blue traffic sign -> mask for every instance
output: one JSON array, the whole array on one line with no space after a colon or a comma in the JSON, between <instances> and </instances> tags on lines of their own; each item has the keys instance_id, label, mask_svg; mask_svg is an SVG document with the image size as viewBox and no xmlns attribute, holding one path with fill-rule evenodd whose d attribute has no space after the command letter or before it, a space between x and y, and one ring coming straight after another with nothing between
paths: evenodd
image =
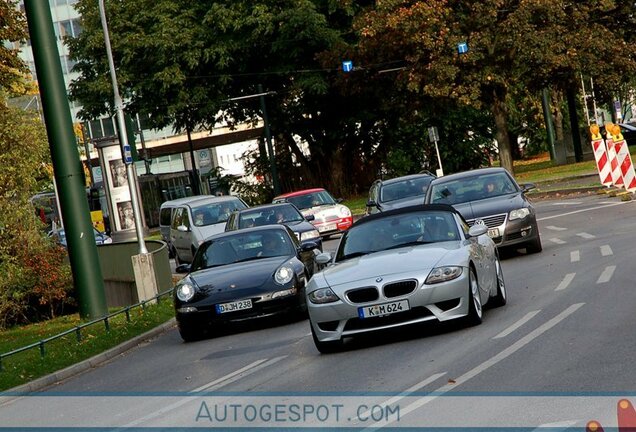
<instances>
[{"instance_id":1,"label":"blue traffic sign","mask_svg":"<svg viewBox=\"0 0 636 432\"><path fill-rule=\"evenodd\" d=\"M349 61L343 61L342 64L342 68L344 72L349 72L353 70L353 65L352 61L348 60Z\"/></svg>"},{"instance_id":2,"label":"blue traffic sign","mask_svg":"<svg viewBox=\"0 0 636 432\"><path fill-rule=\"evenodd\" d=\"M466 42L459 42L457 46L459 55L460 54L463 54L467 52L468 50L468 46Z\"/></svg>"}]
</instances>

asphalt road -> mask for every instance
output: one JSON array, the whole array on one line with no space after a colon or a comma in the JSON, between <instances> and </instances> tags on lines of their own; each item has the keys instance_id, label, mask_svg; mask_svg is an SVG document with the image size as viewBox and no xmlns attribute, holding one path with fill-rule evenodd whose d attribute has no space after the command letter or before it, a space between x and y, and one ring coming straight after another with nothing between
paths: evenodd
<instances>
[{"instance_id":1,"label":"asphalt road","mask_svg":"<svg viewBox=\"0 0 636 432\"><path fill-rule=\"evenodd\" d=\"M636 204L594 195L536 203L544 250L534 256L515 251L502 257L509 298L506 307L486 310L483 325L468 328L457 324L429 324L399 331L391 331L348 341L343 352L321 356L312 343L308 321L268 320L232 328L226 335L193 343L183 343L175 329L103 365L48 389L48 395L125 394L148 396L134 403L100 401L99 410L92 411L92 426L116 421L117 425L165 425L187 423L199 415L197 426L212 426L200 418L202 404L179 392L219 392L230 400L275 394L278 401L336 399L342 394L371 397L400 406L400 420L384 416L380 422L353 421L372 428L416 424L424 414L428 425L458 426L473 425L558 425L558 430L584 425L592 418L615 421L617 399L623 394L632 395L636 389L636 370L633 366L636 352L636 286L636 268L632 252L636 234ZM0 406L0 416L7 425L25 425L29 404L36 403L28 398ZM48 398L51 414L48 425L66 424L69 399ZM75 407L99 403L96 399L78 398ZM325 249L334 249L338 239L325 243ZM153 401L151 396L166 396L167 400ZM294 426L311 424L308 418Z\"/></svg>"}]
</instances>

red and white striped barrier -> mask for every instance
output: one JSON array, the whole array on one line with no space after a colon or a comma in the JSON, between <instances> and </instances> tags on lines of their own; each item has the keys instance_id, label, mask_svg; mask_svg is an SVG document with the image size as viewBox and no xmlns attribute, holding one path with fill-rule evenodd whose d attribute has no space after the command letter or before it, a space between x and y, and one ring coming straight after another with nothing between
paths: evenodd
<instances>
[{"instance_id":1,"label":"red and white striped barrier","mask_svg":"<svg viewBox=\"0 0 636 432\"><path fill-rule=\"evenodd\" d=\"M630 192L636 191L636 173L633 166L627 143L620 132L620 128L618 125L614 125L614 127L611 131L618 162L620 169L625 189Z\"/></svg>"},{"instance_id":2,"label":"red and white striped barrier","mask_svg":"<svg viewBox=\"0 0 636 432\"><path fill-rule=\"evenodd\" d=\"M623 180L620 166L618 162L613 140L610 130L612 130L614 125L610 123L606 125L606 142L608 158L609 160L612 179L613 184L618 187L623 187Z\"/></svg>"},{"instance_id":3,"label":"red and white striped barrier","mask_svg":"<svg viewBox=\"0 0 636 432\"><path fill-rule=\"evenodd\" d=\"M589 127L592 137L591 143L593 148L596 163L601 183L606 186L611 186L613 182L612 177L612 172L604 141L600 134L598 125L595 124Z\"/></svg>"}]
</instances>

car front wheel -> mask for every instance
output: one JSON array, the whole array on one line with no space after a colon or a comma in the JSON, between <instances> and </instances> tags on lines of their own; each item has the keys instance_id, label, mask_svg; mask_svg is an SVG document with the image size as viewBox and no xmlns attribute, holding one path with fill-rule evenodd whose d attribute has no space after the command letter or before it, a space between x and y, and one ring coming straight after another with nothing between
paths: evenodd
<instances>
[{"instance_id":1,"label":"car front wheel","mask_svg":"<svg viewBox=\"0 0 636 432\"><path fill-rule=\"evenodd\" d=\"M181 338L186 342L190 342L199 340L203 338L204 333L201 329L193 327L193 326L179 323L178 328Z\"/></svg>"},{"instance_id":2,"label":"car front wheel","mask_svg":"<svg viewBox=\"0 0 636 432\"><path fill-rule=\"evenodd\" d=\"M495 297L490 300L495 308L496 307L504 306L507 302L507 294L502 270L500 261L497 256L495 264L496 270L496 283L497 289Z\"/></svg>"},{"instance_id":3,"label":"car front wheel","mask_svg":"<svg viewBox=\"0 0 636 432\"><path fill-rule=\"evenodd\" d=\"M482 320L483 312L479 290L479 285L474 271L471 267L469 270L469 310L466 319L467 324L472 326L481 324Z\"/></svg>"},{"instance_id":4,"label":"car front wheel","mask_svg":"<svg viewBox=\"0 0 636 432\"><path fill-rule=\"evenodd\" d=\"M537 234L536 238L528 243L527 243L526 247L526 251L529 255L530 254L538 253L542 251L542 245L541 241L540 236L537 232Z\"/></svg>"},{"instance_id":5,"label":"car front wheel","mask_svg":"<svg viewBox=\"0 0 636 432\"><path fill-rule=\"evenodd\" d=\"M317 337L313 327L310 322L311 331L314 343L319 352L323 354L326 354L338 352L342 347L343 343L342 339L335 341L320 341Z\"/></svg>"}]
</instances>

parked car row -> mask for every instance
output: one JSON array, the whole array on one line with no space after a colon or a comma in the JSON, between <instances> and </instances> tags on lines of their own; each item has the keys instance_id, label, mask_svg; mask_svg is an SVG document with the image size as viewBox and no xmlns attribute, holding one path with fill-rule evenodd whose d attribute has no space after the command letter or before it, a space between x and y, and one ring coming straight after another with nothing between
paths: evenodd
<instances>
[{"instance_id":1,"label":"parked car row","mask_svg":"<svg viewBox=\"0 0 636 432\"><path fill-rule=\"evenodd\" d=\"M502 247L525 247L528 252L540 252L541 244L534 208L524 195L533 184L519 186L511 175L501 168L487 168L437 178L427 173L374 182L370 189L366 216L353 224L351 212L323 189L310 189L277 196L273 203L249 208L236 197L237 207L225 219L224 232L205 237L199 244L192 243L192 262L178 267L189 274L175 287L175 302L177 320L183 340L195 340L229 322L292 312L308 313L313 340L318 350L325 353L339 349L344 339L364 333L433 320L440 321L461 319L472 325L481 323L484 304L503 306L508 299L498 249ZM194 219L186 221L200 206L196 202L182 203L181 220L177 219L179 210L173 211L169 239L174 242L173 230L185 233L195 225ZM322 252L322 239L343 232L335 253ZM180 248L174 246L178 262Z\"/></svg>"}]
</instances>

